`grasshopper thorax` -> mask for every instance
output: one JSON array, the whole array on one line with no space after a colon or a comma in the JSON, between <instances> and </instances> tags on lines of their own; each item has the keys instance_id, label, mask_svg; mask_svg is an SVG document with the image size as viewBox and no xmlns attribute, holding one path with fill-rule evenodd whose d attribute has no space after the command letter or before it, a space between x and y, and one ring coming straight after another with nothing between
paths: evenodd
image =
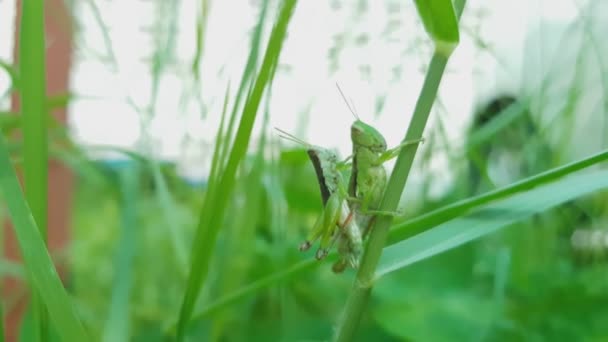
<instances>
[{"instance_id":1,"label":"grasshopper thorax","mask_svg":"<svg viewBox=\"0 0 608 342\"><path fill-rule=\"evenodd\" d=\"M360 120L356 120L351 127L351 139L354 146L367 148L373 152L379 153L383 152L387 150L387 146L386 141L380 132L373 127L365 123Z\"/></svg>"}]
</instances>

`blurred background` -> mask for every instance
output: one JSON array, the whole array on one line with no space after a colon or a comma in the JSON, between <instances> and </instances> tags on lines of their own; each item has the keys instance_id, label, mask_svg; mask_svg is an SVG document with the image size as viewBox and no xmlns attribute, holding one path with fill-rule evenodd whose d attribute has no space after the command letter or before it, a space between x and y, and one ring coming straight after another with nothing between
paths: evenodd
<instances>
[{"instance_id":1,"label":"blurred background","mask_svg":"<svg viewBox=\"0 0 608 342\"><path fill-rule=\"evenodd\" d=\"M83 324L96 341L161 341L169 339L181 305L193 250L210 247L193 243L203 202L211 187L213 159L231 110L238 111L242 84L252 84L248 63L259 66L280 7L279 1L155 0L46 1L47 96L50 109L57 119L49 121L50 154L54 160L49 173L49 246ZM303 148L278 138L274 126L313 144L335 149L345 158L351 151L349 127L354 119L336 88L338 83L362 120L376 127L393 147L404 137L433 49L412 1L300 1L295 7L274 75L260 105L245 159L241 161L213 252L209 276L202 291L189 332L193 340L231 341L252 340L313 341L329 337L350 290L354 271L333 275L329 262L306 263L314 255L297 250L321 210L319 186ZM608 3L600 0L540 0L492 1L468 0L461 20L460 43L448 63L401 205L404 220L588 156L608 147L608 43L603 39L608 29ZM360 330L359 340L414 341L478 340L489 341L603 341L608 339L607 207L605 191L571 201L493 234L388 275L377 285ZM0 0L0 121L16 164L21 151L15 105L13 71L19 14L17 1ZM5 284L3 305L8 332L27 341L27 289L22 283L25 273L7 223L2 274L16 282ZM259 279L288 271L274 283L248 288ZM244 288L244 295L228 303L216 302Z\"/></svg>"}]
</instances>

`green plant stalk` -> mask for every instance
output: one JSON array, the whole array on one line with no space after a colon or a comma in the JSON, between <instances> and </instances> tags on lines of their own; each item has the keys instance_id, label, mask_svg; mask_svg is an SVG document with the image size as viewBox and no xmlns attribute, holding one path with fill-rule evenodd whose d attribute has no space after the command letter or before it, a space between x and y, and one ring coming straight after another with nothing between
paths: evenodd
<instances>
[{"instance_id":1,"label":"green plant stalk","mask_svg":"<svg viewBox=\"0 0 608 342\"><path fill-rule=\"evenodd\" d=\"M373 284L374 273L386 241L392 218L388 216L377 216L375 224L371 230L368 246L365 251L350 295L345 308L344 316L340 322L335 339L337 341L352 341L354 337L369 298ZM420 97L417 102L412 120L404 140L411 141L421 138L429 116L448 58L442 54L434 53L423 86ZM390 178L379 211L395 211L397 207L417 150L417 145L412 145L403 148L398 157L393 171Z\"/></svg>"},{"instance_id":2,"label":"green plant stalk","mask_svg":"<svg viewBox=\"0 0 608 342\"><path fill-rule=\"evenodd\" d=\"M47 139L47 121L45 103L45 63L43 2L39 0L23 1L23 6L20 33L19 56L20 75L22 79L21 86L21 108L23 133L25 194L35 220L43 238L46 240L47 212L47 172L48 168Z\"/></svg>"},{"instance_id":3,"label":"green plant stalk","mask_svg":"<svg viewBox=\"0 0 608 342\"><path fill-rule=\"evenodd\" d=\"M42 0L30 0L22 2L22 14L20 26L19 49L19 64L21 96L20 100L23 135L24 185L26 198L42 238L46 245L47 237L47 204L48 162L47 129L45 63L44 21L44 4ZM49 337L48 333L46 309L37 293L33 291L31 300L33 308L34 322L36 326L34 336L45 340Z\"/></svg>"},{"instance_id":4,"label":"green plant stalk","mask_svg":"<svg viewBox=\"0 0 608 342\"><path fill-rule=\"evenodd\" d=\"M366 248L342 317L334 337L334 341L352 341L355 335L371 293L375 271L387 239L392 217L388 216L377 216L375 224L370 228L371 232L368 244ZM449 56L442 51L436 48L431 60L422 88L415 107L411 122L403 141L412 141L421 139L445 69ZM379 210L392 212L396 210L415 157L418 144L403 147L397 158L395 166L387 185ZM459 19L466 0L462 0L457 3L456 13Z\"/></svg>"}]
</instances>

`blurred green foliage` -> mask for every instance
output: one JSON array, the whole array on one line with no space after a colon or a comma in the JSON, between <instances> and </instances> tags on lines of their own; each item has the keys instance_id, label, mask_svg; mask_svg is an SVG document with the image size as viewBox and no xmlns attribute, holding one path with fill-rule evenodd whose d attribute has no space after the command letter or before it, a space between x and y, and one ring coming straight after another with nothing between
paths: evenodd
<instances>
[{"instance_id":1,"label":"blurred green foliage","mask_svg":"<svg viewBox=\"0 0 608 342\"><path fill-rule=\"evenodd\" d=\"M362 341L602 341L608 339L608 283L605 248L573 247L572 238L575 231L603 230L608 222L607 192L603 190L526 219L500 231L387 275L376 286L356 339ZM321 199L314 171L303 149L285 149L269 131L266 112L260 145L237 163L234 184L218 227L202 227L220 231L213 246L208 275L187 330L189 340L236 341L321 341L331 335L355 277L353 271L337 276L330 271L331 260L316 262L311 252L303 254L297 248L321 210ZM179 255L181 247L189 257L193 248L200 212L217 177L201 187L192 186L178 176L174 164L153 161L132 153L120 161L92 162L62 134L49 135L51 153L73 169L78 179L73 204L73 240L64 257L69 260L71 273L66 285L83 325L94 340L164 341L173 339L189 271ZM562 165L567 158L563 147L552 144L547 135L555 129L570 129L576 101L587 89L572 87L567 90L567 103L549 128L540 120L528 94L498 95L476 113L462 150L449 150L450 168L456 180L441 197L432 197L424 190L400 222ZM217 136L219 172L225 163L243 102L247 102L265 45L260 32L252 37L251 53L234 101L226 99L234 107L223 114L230 120ZM156 40L151 70L158 83L174 44L174 12L158 17L159 25L172 30L165 40ZM22 140L14 132L20 128L18 121L0 117L0 128L10 138L9 147L13 161L20 161ZM191 68L196 69L203 50L208 3L204 0L197 24L197 52ZM432 148L416 162L424 175L433 152L445 152L441 135L431 132L428 143ZM333 68L347 41L338 37L330 55ZM266 1L258 25L270 28L275 16L266 16ZM15 68L4 62L0 66L16 80ZM69 104L70 96L47 102L56 105ZM371 38L360 34L353 44L364 44ZM249 142L248 138L233 144L245 148ZM269 65L272 73L279 62L273 60ZM264 85L271 89L272 75ZM365 8L367 2L361 1L357 8ZM151 92L160 91L156 83Z\"/></svg>"}]
</instances>

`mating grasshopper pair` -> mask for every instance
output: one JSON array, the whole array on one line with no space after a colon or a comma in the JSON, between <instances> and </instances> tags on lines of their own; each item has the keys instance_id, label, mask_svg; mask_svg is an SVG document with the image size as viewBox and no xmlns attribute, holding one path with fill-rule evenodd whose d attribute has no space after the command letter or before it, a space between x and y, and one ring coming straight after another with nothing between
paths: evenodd
<instances>
[{"instance_id":1,"label":"mating grasshopper pair","mask_svg":"<svg viewBox=\"0 0 608 342\"><path fill-rule=\"evenodd\" d=\"M334 151L310 144L279 129L282 137L305 146L315 170L320 187L324 208L322 213L318 218L306 241L300 245L300 251L306 251L319 239L320 245L315 257L321 261L336 242L340 259L332 266L333 272L340 273L348 266L358 268L359 260L363 250L363 243L369 232L373 220L376 215L395 215L395 213L378 211L387 182L387 173L383 166L385 162L397 156L401 148L421 142L421 140L403 142L394 148L388 149L384 137L373 127L361 121L349 105L348 107L356 118L351 127L352 155L341 162ZM350 179L347 187L340 170L351 167Z\"/></svg>"}]
</instances>

